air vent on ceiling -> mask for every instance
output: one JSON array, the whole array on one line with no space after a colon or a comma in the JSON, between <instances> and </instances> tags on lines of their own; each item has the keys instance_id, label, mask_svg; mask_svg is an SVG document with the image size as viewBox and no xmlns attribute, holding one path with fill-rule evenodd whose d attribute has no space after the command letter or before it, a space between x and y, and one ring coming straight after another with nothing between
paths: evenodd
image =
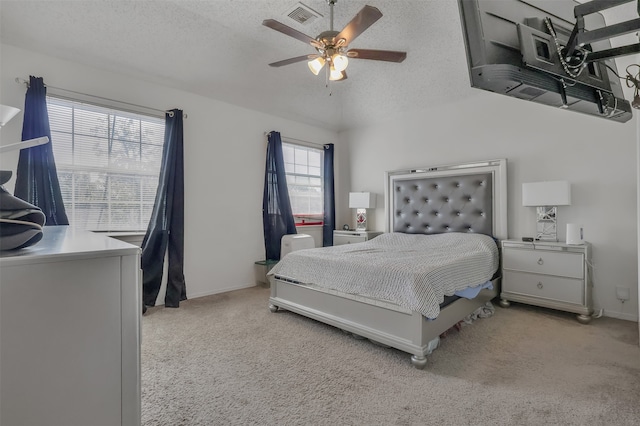
<instances>
[{"instance_id":1,"label":"air vent on ceiling","mask_svg":"<svg viewBox=\"0 0 640 426\"><path fill-rule=\"evenodd\" d=\"M297 3L284 14L289 17L295 21L303 25L309 24L319 17L322 17L322 15L302 3Z\"/></svg>"}]
</instances>

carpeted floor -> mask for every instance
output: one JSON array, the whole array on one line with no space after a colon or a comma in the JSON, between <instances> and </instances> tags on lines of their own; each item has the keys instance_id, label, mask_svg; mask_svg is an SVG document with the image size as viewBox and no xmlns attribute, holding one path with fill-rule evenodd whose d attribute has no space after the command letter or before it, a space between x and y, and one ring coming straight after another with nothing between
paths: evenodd
<instances>
[{"instance_id":1,"label":"carpeted floor","mask_svg":"<svg viewBox=\"0 0 640 426\"><path fill-rule=\"evenodd\" d=\"M497 308L494 316L450 332L431 356L424 371L411 366L408 354L351 337L337 329L285 311L271 313L268 308L269 289L255 287L187 301L178 309L152 307L143 318L142 365L142 422L143 426L217 425L637 425L640 421L640 353L637 323L606 318L597 319L588 325L580 325L572 314L515 304L509 309Z\"/></svg>"}]
</instances>

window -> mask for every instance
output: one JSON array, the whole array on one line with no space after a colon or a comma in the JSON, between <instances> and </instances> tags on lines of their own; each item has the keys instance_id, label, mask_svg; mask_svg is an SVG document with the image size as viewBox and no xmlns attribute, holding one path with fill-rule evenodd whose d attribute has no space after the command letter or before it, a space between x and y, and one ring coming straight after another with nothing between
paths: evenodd
<instances>
[{"instance_id":1,"label":"window","mask_svg":"<svg viewBox=\"0 0 640 426\"><path fill-rule=\"evenodd\" d=\"M145 231L152 212L157 188L164 138L164 118L143 115L49 96L47 100L53 148L62 195L71 227L94 231Z\"/></svg>"},{"instance_id":2,"label":"window","mask_svg":"<svg viewBox=\"0 0 640 426\"><path fill-rule=\"evenodd\" d=\"M283 153L288 190L292 209L297 225L321 225L323 218L322 162L324 154L322 149L314 148L283 142Z\"/></svg>"}]
</instances>

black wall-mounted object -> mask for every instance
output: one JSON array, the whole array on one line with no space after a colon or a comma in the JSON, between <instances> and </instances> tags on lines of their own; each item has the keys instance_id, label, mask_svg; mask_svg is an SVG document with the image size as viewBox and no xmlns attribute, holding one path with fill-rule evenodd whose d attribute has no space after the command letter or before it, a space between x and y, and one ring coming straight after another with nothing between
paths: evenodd
<instances>
[{"instance_id":1,"label":"black wall-mounted object","mask_svg":"<svg viewBox=\"0 0 640 426\"><path fill-rule=\"evenodd\" d=\"M629 121L632 117L631 105L624 97L620 80L609 67L617 71L615 63L612 59L590 62L584 60L585 68L579 73L567 72L567 63L561 60L561 52L568 42L575 24L574 7L580 4L572 0L547 1L543 0L458 0L470 74L471 86L520 99L591 115L619 122ZM585 30L603 27L605 23L601 14L595 13L584 17ZM608 38L585 46L587 58L589 53L611 48ZM580 64L581 58L577 55L576 61Z\"/></svg>"}]
</instances>

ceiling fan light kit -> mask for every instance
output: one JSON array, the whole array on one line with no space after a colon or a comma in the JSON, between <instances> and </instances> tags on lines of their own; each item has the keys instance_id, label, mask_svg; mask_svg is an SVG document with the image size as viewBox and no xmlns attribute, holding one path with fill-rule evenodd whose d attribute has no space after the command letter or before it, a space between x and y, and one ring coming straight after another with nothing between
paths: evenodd
<instances>
[{"instance_id":1,"label":"ceiling fan light kit","mask_svg":"<svg viewBox=\"0 0 640 426\"><path fill-rule=\"evenodd\" d=\"M348 49L349 44L357 37L374 23L383 16L377 8L367 5L363 7L341 32L333 31L333 8L337 0L327 0L330 7L330 30L323 32L314 39L307 35L272 19L263 20L263 25L311 45L319 53L300 56L268 64L273 67L278 67L307 60L308 66L314 75L318 75L324 66L327 65L327 76L330 81L339 81L348 78L345 71L349 63L349 58L374 60L392 62L402 62L406 57L406 52L364 49Z\"/></svg>"}]
</instances>

